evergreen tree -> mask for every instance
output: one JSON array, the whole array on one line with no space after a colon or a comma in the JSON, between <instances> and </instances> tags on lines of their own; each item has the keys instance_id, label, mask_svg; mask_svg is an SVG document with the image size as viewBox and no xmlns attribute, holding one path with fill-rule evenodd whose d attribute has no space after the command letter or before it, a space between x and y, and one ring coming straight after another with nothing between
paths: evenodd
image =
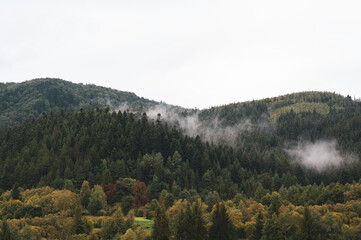
<instances>
[{"instance_id":1,"label":"evergreen tree","mask_svg":"<svg viewBox=\"0 0 361 240\"><path fill-rule=\"evenodd\" d=\"M309 208L305 206L304 211L302 225L302 233L303 239L308 240L314 240L318 239L318 233L316 227L314 218Z\"/></svg>"},{"instance_id":2,"label":"evergreen tree","mask_svg":"<svg viewBox=\"0 0 361 240\"><path fill-rule=\"evenodd\" d=\"M206 224L203 218L203 211L202 207L201 202L202 201L198 200L193 204L192 211L192 216L193 228L194 232L192 234L192 238L189 239L200 240L206 240L207 238L207 231Z\"/></svg>"},{"instance_id":3,"label":"evergreen tree","mask_svg":"<svg viewBox=\"0 0 361 240\"><path fill-rule=\"evenodd\" d=\"M81 204L85 207L87 207L89 203L90 195L91 197L91 192L88 181L84 181L82 184L80 191L80 198Z\"/></svg>"},{"instance_id":4,"label":"evergreen tree","mask_svg":"<svg viewBox=\"0 0 361 240\"><path fill-rule=\"evenodd\" d=\"M269 240L280 239L280 228L278 224L277 217L278 216L274 213L271 218L267 219L264 224L262 231L263 236L262 239L263 240Z\"/></svg>"},{"instance_id":5,"label":"evergreen tree","mask_svg":"<svg viewBox=\"0 0 361 240\"><path fill-rule=\"evenodd\" d=\"M16 181L12 188L11 193L11 197L15 200L17 200L21 198L19 187L18 181L17 183Z\"/></svg>"},{"instance_id":6,"label":"evergreen tree","mask_svg":"<svg viewBox=\"0 0 361 240\"><path fill-rule=\"evenodd\" d=\"M13 240L13 238L9 227L6 221L4 220L3 219L2 224L0 235L0 239L3 240Z\"/></svg>"},{"instance_id":7,"label":"evergreen tree","mask_svg":"<svg viewBox=\"0 0 361 240\"><path fill-rule=\"evenodd\" d=\"M251 238L255 240L259 240L261 239L263 234L262 235L263 221L263 216L262 212L259 212L256 217L256 220L255 229L253 233L253 238Z\"/></svg>"},{"instance_id":8,"label":"evergreen tree","mask_svg":"<svg viewBox=\"0 0 361 240\"><path fill-rule=\"evenodd\" d=\"M77 206L75 209L73 217L73 221L74 231L76 234L80 234L84 232L83 223L83 217L82 215L80 206Z\"/></svg>"},{"instance_id":9,"label":"evergreen tree","mask_svg":"<svg viewBox=\"0 0 361 240\"><path fill-rule=\"evenodd\" d=\"M166 216L164 203L160 203L157 208L153 226L152 237L155 240L169 240L170 238L170 232L168 220L167 216Z\"/></svg>"},{"instance_id":10,"label":"evergreen tree","mask_svg":"<svg viewBox=\"0 0 361 240\"><path fill-rule=\"evenodd\" d=\"M270 214L276 213L278 215L279 213L279 209L282 205L282 201L281 197L277 192L273 192L271 196L271 203L269 209Z\"/></svg>"},{"instance_id":11,"label":"evergreen tree","mask_svg":"<svg viewBox=\"0 0 361 240\"><path fill-rule=\"evenodd\" d=\"M226 210L225 204L223 202L219 202L221 203L216 204L212 213L212 224L209 231L209 240L235 240L236 238L236 233L235 228L233 224L230 220Z\"/></svg>"}]
</instances>

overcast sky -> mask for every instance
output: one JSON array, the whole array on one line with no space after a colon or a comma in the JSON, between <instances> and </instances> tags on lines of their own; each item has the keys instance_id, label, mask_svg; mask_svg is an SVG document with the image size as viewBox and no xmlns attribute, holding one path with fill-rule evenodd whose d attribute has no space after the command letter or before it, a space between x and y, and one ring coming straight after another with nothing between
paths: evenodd
<instances>
[{"instance_id":1,"label":"overcast sky","mask_svg":"<svg viewBox=\"0 0 361 240\"><path fill-rule=\"evenodd\" d=\"M309 0L289 1L262 0L207 1L133 0L73 1L1 0L0 5L0 82L18 82L43 77L55 77L78 83L90 83L133 92L140 96L181 106L202 108L234 102L277 96L283 94L308 90L331 91L359 98L361 93L361 1Z\"/></svg>"}]
</instances>

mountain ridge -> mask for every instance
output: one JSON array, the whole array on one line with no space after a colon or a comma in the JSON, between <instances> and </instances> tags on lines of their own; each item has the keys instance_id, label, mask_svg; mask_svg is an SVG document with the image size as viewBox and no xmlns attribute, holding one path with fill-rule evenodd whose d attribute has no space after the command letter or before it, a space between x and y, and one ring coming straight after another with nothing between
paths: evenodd
<instances>
[{"instance_id":1,"label":"mountain ridge","mask_svg":"<svg viewBox=\"0 0 361 240\"><path fill-rule=\"evenodd\" d=\"M150 109L155 107L161 105L183 116L188 116L198 113L200 121L208 121L217 118L226 125L233 125L245 118L249 118L254 122L262 116L267 118L272 122L276 122L280 115L291 111L291 109L297 113L315 111L321 114L328 114L332 110L339 110L344 108L351 104L356 104L359 102L352 100L350 96L345 97L339 94L329 92L311 91L297 92L270 98L241 102L231 103L203 109L191 109L152 100L137 96L135 93L99 86L92 84L77 84L64 80L56 78L40 78L17 83L0 83L0 128L8 127L22 122L28 119L35 119L45 113L56 112L60 110L75 110L95 108L99 107L104 108L108 107L112 110L128 110L140 113L146 112Z\"/></svg>"}]
</instances>

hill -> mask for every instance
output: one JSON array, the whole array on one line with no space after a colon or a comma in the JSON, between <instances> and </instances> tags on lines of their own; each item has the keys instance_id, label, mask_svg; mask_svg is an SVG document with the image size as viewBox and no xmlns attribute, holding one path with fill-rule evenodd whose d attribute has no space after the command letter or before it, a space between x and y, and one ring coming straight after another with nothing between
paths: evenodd
<instances>
[{"instance_id":1,"label":"hill","mask_svg":"<svg viewBox=\"0 0 361 240\"><path fill-rule=\"evenodd\" d=\"M144 110L159 103L154 101L139 97L133 93L115 90L113 89L92 85L76 84L59 79L43 78L45 79L36 79L20 83L0 83L0 128L11 126L22 122L28 119L36 119L43 113L57 112L61 110L76 110L94 108L98 107L103 108L108 107L112 109L120 107L129 108L140 111Z\"/></svg>"},{"instance_id":2,"label":"hill","mask_svg":"<svg viewBox=\"0 0 361 240\"><path fill-rule=\"evenodd\" d=\"M288 113L292 109L294 113L311 112L315 111L320 114L325 115L329 114L331 110L338 111L348 109L355 106L359 108L361 107L360 102L352 100L350 96L345 97L336 93L324 92L304 92L294 93L277 97L245 102L234 103L202 110L200 113L200 119L205 120L210 119L216 116L227 125L231 125L237 123L239 119L248 118L253 121L258 121L262 116L273 122L277 121L281 114Z\"/></svg>"},{"instance_id":3,"label":"hill","mask_svg":"<svg viewBox=\"0 0 361 240\"><path fill-rule=\"evenodd\" d=\"M0 129L0 217L2 221L0 235L17 239L99 239L126 238L149 239L161 231L177 239L220 239L217 228L230 234L225 239L311 239L313 235L317 239L356 239L360 236L361 202L361 119L360 102L333 93L313 92L303 92L263 100L232 104L203 110L186 110L150 103L137 111L112 111L102 107L77 110L72 108L74 101L64 101L61 97L51 112L8 128ZM160 230L160 220L169 225L169 229ZM55 95L63 87L61 82L53 90ZM155 219L151 228L152 221L145 221L144 217ZM26 101L21 100L21 106L26 106ZM11 84L5 84L11 90ZM139 114L143 111L149 114Z\"/></svg>"}]
</instances>

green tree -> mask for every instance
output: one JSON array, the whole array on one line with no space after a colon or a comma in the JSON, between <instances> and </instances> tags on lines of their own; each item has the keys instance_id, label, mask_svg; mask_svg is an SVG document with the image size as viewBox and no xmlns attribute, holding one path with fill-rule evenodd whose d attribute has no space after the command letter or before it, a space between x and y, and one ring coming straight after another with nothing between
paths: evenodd
<instances>
[{"instance_id":1,"label":"green tree","mask_svg":"<svg viewBox=\"0 0 361 240\"><path fill-rule=\"evenodd\" d=\"M252 239L256 240L260 240L262 237L263 236L262 231L263 225L264 223L263 216L262 212L259 212L256 217L256 220L255 229L253 233L253 237Z\"/></svg>"},{"instance_id":2,"label":"green tree","mask_svg":"<svg viewBox=\"0 0 361 240\"><path fill-rule=\"evenodd\" d=\"M104 222L102 227L101 232L102 239L112 239L118 234L123 234L127 230L123 213L120 207L119 206L115 212L114 212L112 216L113 218Z\"/></svg>"},{"instance_id":3,"label":"green tree","mask_svg":"<svg viewBox=\"0 0 361 240\"><path fill-rule=\"evenodd\" d=\"M219 195L217 191L211 191L213 192L209 192L206 199L206 203L208 206L208 211L210 211L213 207L216 204L220 202L220 200L221 200Z\"/></svg>"},{"instance_id":4,"label":"green tree","mask_svg":"<svg viewBox=\"0 0 361 240\"><path fill-rule=\"evenodd\" d=\"M84 181L82 184L80 191L80 198L81 204L85 207L87 207L89 203L90 195L91 197L91 192L88 181Z\"/></svg>"},{"instance_id":5,"label":"green tree","mask_svg":"<svg viewBox=\"0 0 361 240\"><path fill-rule=\"evenodd\" d=\"M4 220L3 220L1 229L0 238L2 240L13 240L13 238L9 227L6 221Z\"/></svg>"},{"instance_id":6,"label":"green tree","mask_svg":"<svg viewBox=\"0 0 361 240\"><path fill-rule=\"evenodd\" d=\"M226 210L225 204L223 202L219 202L221 203L216 204L212 213L212 224L209 231L209 240L231 240L236 239L236 231L234 226L230 220Z\"/></svg>"},{"instance_id":7,"label":"green tree","mask_svg":"<svg viewBox=\"0 0 361 240\"><path fill-rule=\"evenodd\" d=\"M279 209L282 205L282 201L281 197L277 192L273 192L271 196L271 203L269 209L270 214L276 213L277 216L279 213Z\"/></svg>"},{"instance_id":8,"label":"green tree","mask_svg":"<svg viewBox=\"0 0 361 240\"><path fill-rule=\"evenodd\" d=\"M97 185L95 185L91 192L91 196L90 197L88 206L88 210L94 215L98 214L99 211L106 208L107 205L106 200L106 196L101 186Z\"/></svg>"},{"instance_id":9,"label":"green tree","mask_svg":"<svg viewBox=\"0 0 361 240\"><path fill-rule=\"evenodd\" d=\"M71 190L69 191L75 192L75 188L73 182L71 180L67 179L66 179L64 183L64 189Z\"/></svg>"},{"instance_id":10,"label":"green tree","mask_svg":"<svg viewBox=\"0 0 361 240\"><path fill-rule=\"evenodd\" d=\"M267 219L264 224L262 231L263 236L262 239L263 240L269 240L280 239L280 229L279 225L277 221L277 215L274 213L271 218Z\"/></svg>"},{"instance_id":11,"label":"green tree","mask_svg":"<svg viewBox=\"0 0 361 240\"><path fill-rule=\"evenodd\" d=\"M202 207L201 202L202 201L198 200L197 201L193 203L192 210L192 223L194 231L192 234L192 238L189 239L200 240L206 240L207 238L207 231L206 224L203 217L203 211Z\"/></svg>"},{"instance_id":12,"label":"green tree","mask_svg":"<svg viewBox=\"0 0 361 240\"><path fill-rule=\"evenodd\" d=\"M112 178L110 170L108 168L104 168L102 175L102 185L106 185L110 183L112 183Z\"/></svg>"},{"instance_id":13,"label":"green tree","mask_svg":"<svg viewBox=\"0 0 361 240\"><path fill-rule=\"evenodd\" d=\"M88 224L86 220L82 215L81 211L81 207L76 205L73 217L73 225L74 231L76 234L89 233L90 231Z\"/></svg>"},{"instance_id":14,"label":"green tree","mask_svg":"<svg viewBox=\"0 0 361 240\"><path fill-rule=\"evenodd\" d=\"M12 188L11 193L11 197L15 200L17 200L21 198L19 187L19 186L18 182L15 182Z\"/></svg>"},{"instance_id":15,"label":"green tree","mask_svg":"<svg viewBox=\"0 0 361 240\"><path fill-rule=\"evenodd\" d=\"M153 226L152 237L155 240L169 240L170 238L171 233L170 233L168 217L166 216L164 203L160 203L157 208Z\"/></svg>"},{"instance_id":16,"label":"green tree","mask_svg":"<svg viewBox=\"0 0 361 240\"><path fill-rule=\"evenodd\" d=\"M302 238L306 240L313 240L318 239L318 232L316 228L317 227L316 224L315 220L309 208L307 207L304 208L304 209L302 225Z\"/></svg>"}]
</instances>

